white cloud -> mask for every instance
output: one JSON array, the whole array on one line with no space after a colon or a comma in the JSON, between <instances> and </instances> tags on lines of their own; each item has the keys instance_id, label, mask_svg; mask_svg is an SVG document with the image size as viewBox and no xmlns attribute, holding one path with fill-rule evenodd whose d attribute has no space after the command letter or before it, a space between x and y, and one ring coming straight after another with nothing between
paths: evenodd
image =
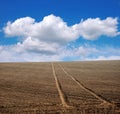
<instances>
[{"instance_id":1,"label":"white cloud","mask_svg":"<svg viewBox=\"0 0 120 114\"><path fill-rule=\"evenodd\" d=\"M96 47L88 45L86 46L80 46L76 48L68 49L64 49L64 52L62 54L63 59L66 58L70 58L72 60L120 60L120 48L108 47Z\"/></svg>"},{"instance_id":2,"label":"white cloud","mask_svg":"<svg viewBox=\"0 0 120 114\"><path fill-rule=\"evenodd\" d=\"M36 38L43 41L50 42L64 43L76 40L77 38L82 37L86 39L92 40L101 36L102 35L113 37L120 34L120 32L118 32L117 27L118 23L117 18L115 18L109 17L103 20L102 20L99 18L91 19L93 18L88 18L88 19L83 21L83 19L79 24L71 25L73 26L68 26L67 23L62 20L62 18L53 15L49 15L49 16L44 17L42 21L38 22L34 21L36 20L30 17L26 17L15 20L17 21L7 23L6 27L4 27L4 31L7 36L21 36L26 38L27 37L31 37Z\"/></svg>"},{"instance_id":3,"label":"white cloud","mask_svg":"<svg viewBox=\"0 0 120 114\"><path fill-rule=\"evenodd\" d=\"M33 18L29 17L24 17L26 18L20 18L14 21L13 23L9 21L4 29L5 34L9 37L18 36L28 36L31 31L32 33L32 31L31 27L35 24L35 20Z\"/></svg>"},{"instance_id":4,"label":"white cloud","mask_svg":"<svg viewBox=\"0 0 120 114\"><path fill-rule=\"evenodd\" d=\"M30 37L34 38L35 40L35 38L41 41L50 42L56 42L60 44L64 44L65 43L76 39L77 37L77 33L76 35L72 29L72 27L68 27L66 23L59 17L57 17L53 15L51 15L44 17L44 19L40 22L34 22L36 21L32 18L28 17L18 19L12 23L13 22L8 22L6 27L4 27L4 31L7 36L21 36L25 38Z\"/></svg>"},{"instance_id":5,"label":"white cloud","mask_svg":"<svg viewBox=\"0 0 120 114\"><path fill-rule=\"evenodd\" d=\"M30 17L26 17L18 19L13 22L9 21L5 27L3 28L4 32L7 37L19 37L23 40L20 40L17 44L8 46L0 46L0 61L48 61L63 60L66 58L71 58L72 61L73 59L72 58L74 58L78 60L86 60L90 58L94 55L94 59L95 59L100 56L107 56L105 55L111 56L110 53L114 55L119 57L120 55L118 52L119 49L112 48L100 49L88 46L82 46L75 48L68 49L66 45L70 43L68 42L74 41L80 37L90 40L96 39L102 35L104 35L112 37L116 36L120 34L117 29L118 22L117 18L114 18L110 17L103 20L99 18L92 19L92 18L82 21L80 23L72 25L73 26L68 26L67 23L62 20L62 18L53 15L49 15L49 16L44 17L42 21L38 22L34 21L36 20Z\"/></svg>"},{"instance_id":6,"label":"white cloud","mask_svg":"<svg viewBox=\"0 0 120 114\"><path fill-rule=\"evenodd\" d=\"M97 39L99 37L103 35L106 36L112 37L116 36L120 34L120 32L118 32L117 27L118 23L117 18L113 18L109 17L104 20L99 19L101 18L94 18L96 19L88 18L88 19L84 21L82 19L81 23L74 25L73 27L77 32L78 30L79 35L86 39L91 40Z\"/></svg>"},{"instance_id":7,"label":"white cloud","mask_svg":"<svg viewBox=\"0 0 120 114\"><path fill-rule=\"evenodd\" d=\"M43 41L42 42L37 39L36 39L29 37L26 39L21 43L19 43L17 44L17 48L16 48L19 52L22 51L20 52L25 51L36 53L42 53L47 55L48 54L52 54L56 53L58 48L59 48L58 44L54 43L50 43L52 44L50 45L47 43Z\"/></svg>"},{"instance_id":8,"label":"white cloud","mask_svg":"<svg viewBox=\"0 0 120 114\"><path fill-rule=\"evenodd\" d=\"M120 56L100 56L97 58L93 60L120 60Z\"/></svg>"},{"instance_id":9,"label":"white cloud","mask_svg":"<svg viewBox=\"0 0 120 114\"><path fill-rule=\"evenodd\" d=\"M11 46L0 46L0 62L19 62L23 61L21 62L29 61L27 62L32 61L54 61L61 60L61 56L59 56L59 54L55 53L57 54L51 54L43 52L45 53L43 53L39 52L39 53L35 51L35 52L30 51L22 50L23 48L21 46L17 45L13 45Z\"/></svg>"},{"instance_id":10,"label":"white cloud","mask_svg":"<svg viewBox=\"0 0 120 114\"><path fill-rule=\"evenodd\" d=\"M22 50L26 48L21 46L21 44L16 44L18 45L6 46L0 46L0 61L3 62L9 62L14 61L12 62L23 61L54 61L71 60L120 60L120 48L111 48L113 47L108 48L102 47L104 48L100 48L89 46L80 46L76 48L71 48L69 49L65 47L58 48L56 51L56 53L41 52L29 50Z\"/></svg>"}]
</instances>

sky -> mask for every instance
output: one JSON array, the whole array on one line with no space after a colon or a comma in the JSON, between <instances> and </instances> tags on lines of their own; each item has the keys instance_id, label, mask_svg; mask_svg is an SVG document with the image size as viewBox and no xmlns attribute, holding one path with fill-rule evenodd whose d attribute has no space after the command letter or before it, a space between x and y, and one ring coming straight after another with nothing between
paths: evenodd
<instances>
[{"instance_id":1,"label":"sky","mask_svg":"<svg viewBox=\"0 0 120 114\"><path fill-rule=\"evenodd\" d=\"M21 1L13 0L1 0L0 5L0 62L29 62L52 61L78 61L101 60L120 60L120 0L98 0L100 1L94 0L19 0Z\"/></svg>"}]
</instances>

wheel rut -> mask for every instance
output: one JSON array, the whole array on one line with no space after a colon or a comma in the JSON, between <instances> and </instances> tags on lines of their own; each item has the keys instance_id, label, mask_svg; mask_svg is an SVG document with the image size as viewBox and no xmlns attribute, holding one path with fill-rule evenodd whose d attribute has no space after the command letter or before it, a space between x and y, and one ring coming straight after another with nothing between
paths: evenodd
<instances>
[{"instance_id":1,"label":"wheel rut","mask_svg":"<svg viewBox=\"0 0 120 114\"><path fill-rule=\"evenodd\" d=\"M91 89L87 87L82 83L74 77L67 72L63 67L62 65L58 64L59 66L67 76L68 76L75 82L83 89L87 92L94 96L96 98L100 100L100 102L101 100L103 105L107 105L114 106L114 104L102 96L97 94L98 93L96 93Z\"/></svg>"},{"instance_id":2,"label":"wheel rut","mask_svg":"<svg viewBox=\"0 0 120 114\"><path fill-rule=\"evenodd\" d=\"M57 77L54 65L55 64L51 63L52 67L53 74L55 81L56 85L59 95L61 102L63 107L67 108L71 108L73 107L68 105L67 97L64 93L62 89L61 85Z\"/></svg>"}]
</instances>

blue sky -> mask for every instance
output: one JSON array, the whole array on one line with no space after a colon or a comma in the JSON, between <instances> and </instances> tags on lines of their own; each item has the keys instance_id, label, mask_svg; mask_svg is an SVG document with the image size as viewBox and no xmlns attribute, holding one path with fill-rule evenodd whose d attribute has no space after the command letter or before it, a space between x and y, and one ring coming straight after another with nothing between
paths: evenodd
<instances>
[{"instance_id":1,"label":"blue sky","mask_svg":"<svg viewBox=\"0 0 120 114\"><path fill-rule=\"evenodd\" d=\"M3 62L29 61L64 61L87 60L107 60L120 59L120 0L100 0L99 1L93 0L37 0L36 1L32 0L23 0L19 1L15 0L1 0L0 7L0 61Z\"/></svg>"}]
</instances>

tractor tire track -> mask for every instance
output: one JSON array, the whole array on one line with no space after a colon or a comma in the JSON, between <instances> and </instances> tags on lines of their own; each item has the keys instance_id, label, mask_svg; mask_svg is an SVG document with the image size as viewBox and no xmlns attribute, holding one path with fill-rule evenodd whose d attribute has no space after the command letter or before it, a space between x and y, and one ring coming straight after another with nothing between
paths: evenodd
<instances>
[{"instance_id":1,"label":"tractor tire track","mask_svg":"<svg viewBox=\"0 0 120 114\"><path fill-rule=\"evenodd\" d=\"M68 76L75 82L83 89L94 96L96 98L103 102L102 104L113 106L114 106L114 104L105 98L103 96L99 95L89 88L87 87L82 83L71 75L63 68L64 67L59 64L59 66L67 76Z\"/></svg>"},{"instance_id":2,"label":"tractor tire track","mask_svg":"<svg viewBox=\"0 0 120 114\"><path fill-rule=\"evenodd\" d=\"M63 107L68 108L72 107L68 105L67 97L64 93L62 89L61 85L56 75L55 68L53 63L51 63L52 67L52 69L55 81L56 85L59 95L61 102Z\"/></svg>"}]
</instances>

